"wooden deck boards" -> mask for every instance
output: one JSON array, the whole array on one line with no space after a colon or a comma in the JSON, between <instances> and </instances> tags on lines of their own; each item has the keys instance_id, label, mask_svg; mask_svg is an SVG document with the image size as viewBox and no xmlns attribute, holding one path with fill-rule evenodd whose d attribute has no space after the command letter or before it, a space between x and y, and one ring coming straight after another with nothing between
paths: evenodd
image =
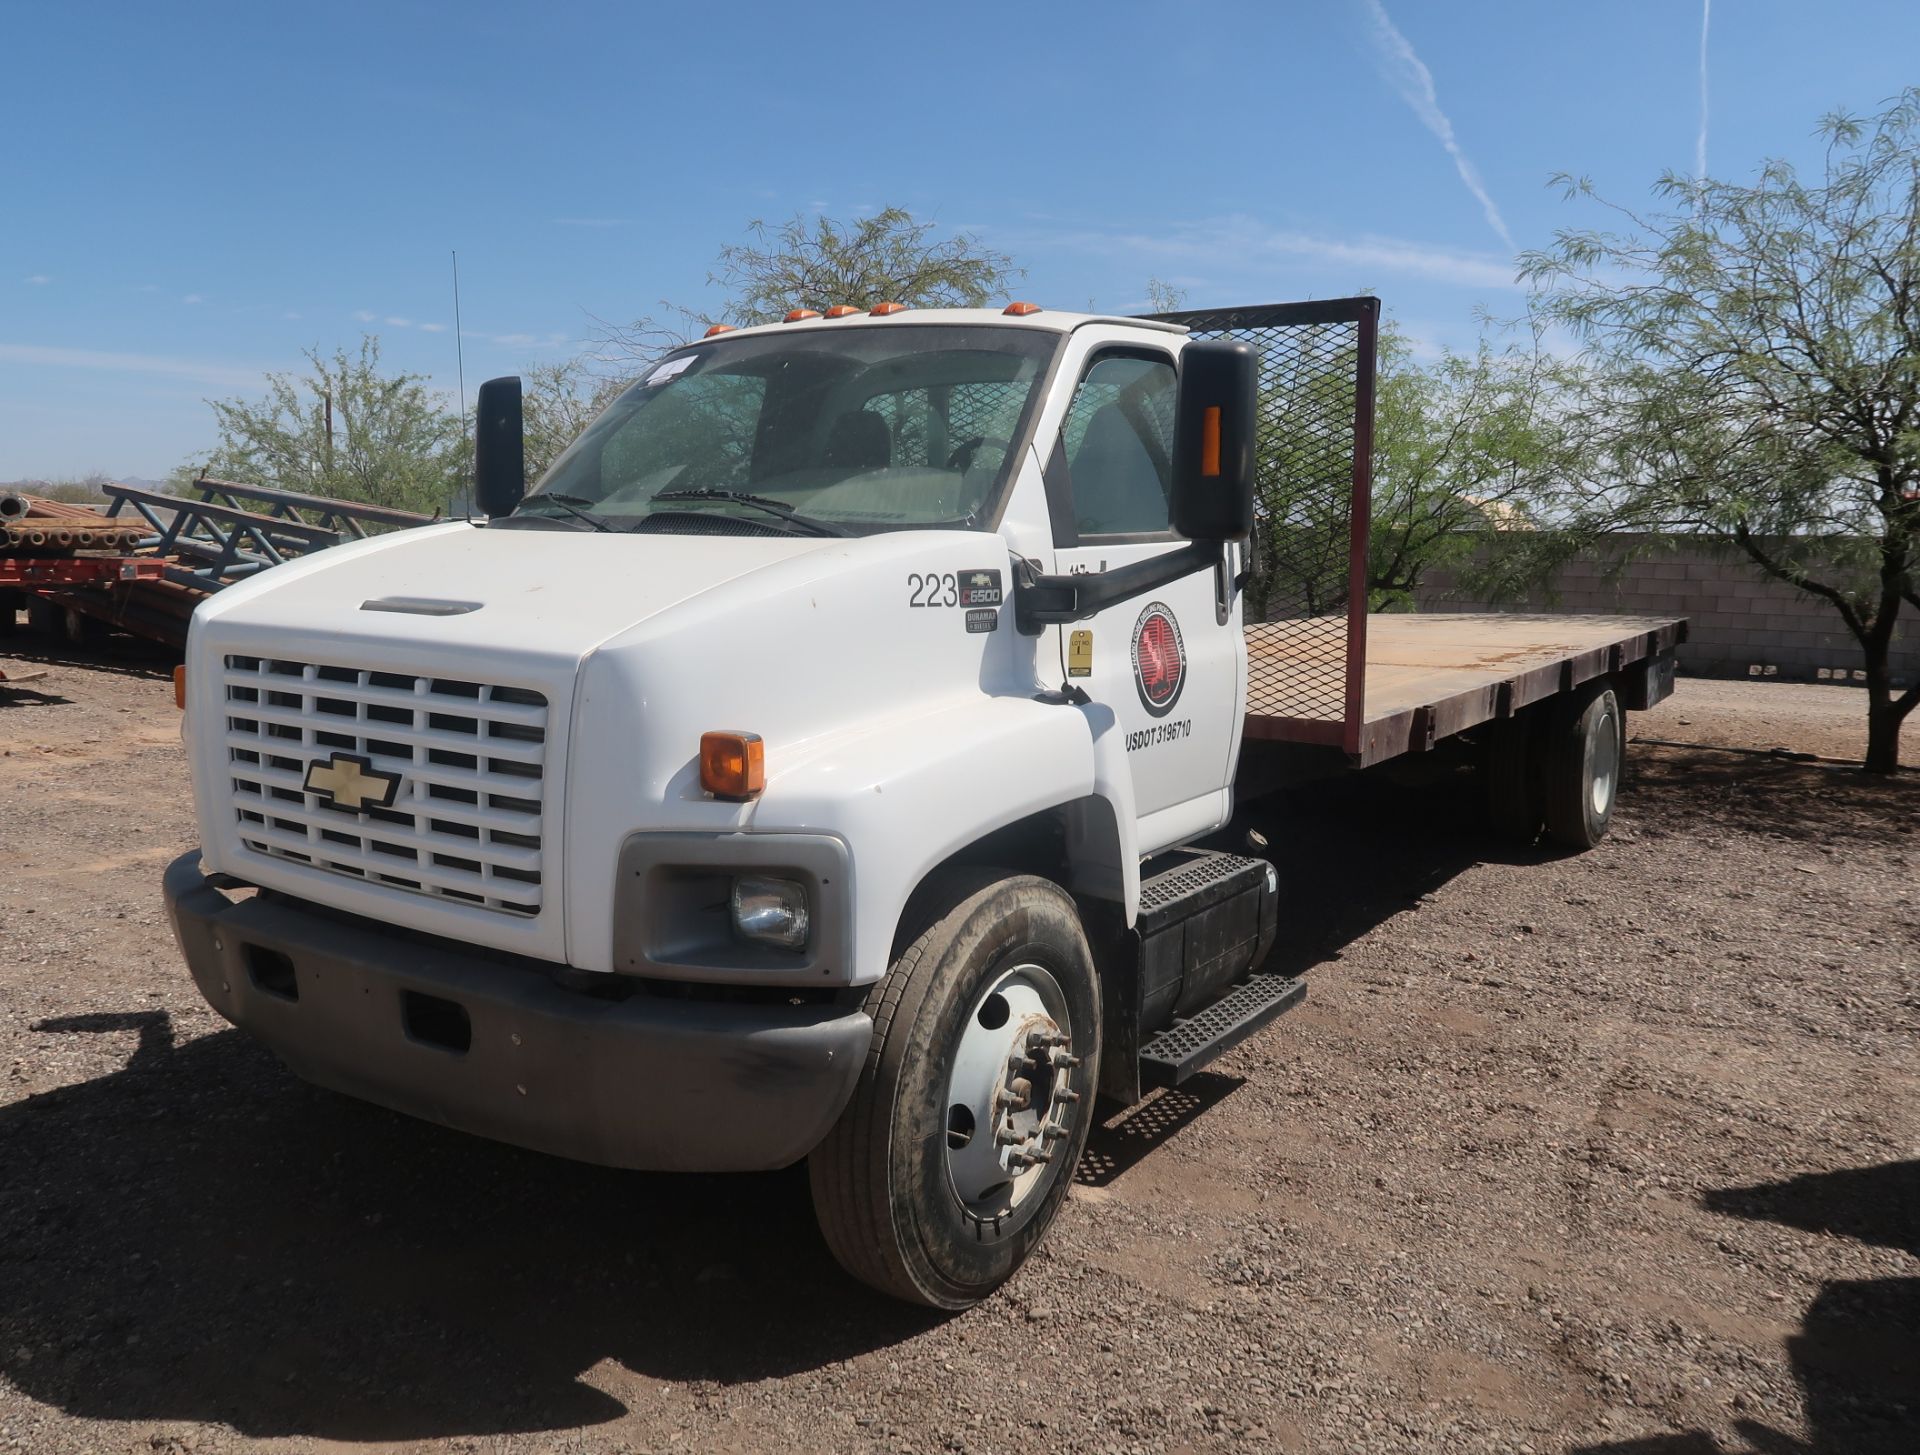
<instances>
[{"instance_id":1,"label":"wooden deck boards","mask_svg":"<svg viewBox=\"0 0 1920 1455\"><path fill-rule=\"evenodd\" d=\"M1667 649L1684 635L1684 622L1671 618L1513 614L1393 614L1369 616L1360 756L1370 762L1418 747ZM1248 624L1250 699L1259 701L1261 680L1306 681L1318 674L1327 678L1320 696L1324 704L1338 701L1335 666L1307 661L1284 623ZM1338 712L1324 706L1290 717L1249 712L1249 735L1282 740L1339 743L1327 728L1340 722ZM1325 643L1307 645L1307 654Z\"/></svg>"}]
</instances>

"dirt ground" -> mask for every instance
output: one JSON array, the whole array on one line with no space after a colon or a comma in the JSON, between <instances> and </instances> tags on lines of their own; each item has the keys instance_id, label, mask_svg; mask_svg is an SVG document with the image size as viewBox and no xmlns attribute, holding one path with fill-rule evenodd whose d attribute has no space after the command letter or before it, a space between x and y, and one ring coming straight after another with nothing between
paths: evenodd
<instances>
[{"instance_id":1,"label":"dirt ground","mask_svg":"<svg viewBox=\"0 0 1920 1455\"><path fill-rule=\"evenodd\" d=\"M1077 1451L1915 1452L1920 1442L1920 774L1880 783L1829 767L1695 748L1638 747L1612 838L1581 858L1514 852L1479 834L1470 781L1409 789L1355 776L1261 806L1284 885L1282 961L1311 975L1308 1001L1196 1080L1098 1131L1072 1200L1041 1253L1000 1295L961 1317L937 1318L874 1298L839 1275L812 1227L802 1174L678 1179L591 1169L473 1140L305 1087L203 1006L178 961L157 900L161 866L195 838L164 661L123 647L0 700L0 1451ZM1853 689L1683 681L1675 700L1633 724L1637 735L1841 754L1858 735Z\"/></svg>"}]
</instances>

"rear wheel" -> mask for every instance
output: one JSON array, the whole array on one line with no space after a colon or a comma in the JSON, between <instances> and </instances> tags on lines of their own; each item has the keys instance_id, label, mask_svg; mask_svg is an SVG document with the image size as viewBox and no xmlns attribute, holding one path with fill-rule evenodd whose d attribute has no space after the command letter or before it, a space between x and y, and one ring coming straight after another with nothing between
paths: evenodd
<instances>
[{"instance_id":1,"label":"rear wheel","mask_svg":"<svg viewBox=\"0 0 1920 1455\"><path fill-rule=\"evenodd\" d=\"M1071 896L1044 879L966 871L931 886L930 926L907 946L866 1002L875 1027L866 1066L848 1108L808 1164L819 1227L836 1258L852 1275L895 1297L944 1309L966 1308L992 1291L1019 1267L1059 1212L1088 1135L1099 1051L1100 987Z\"/></svg>"},{"instance_id":2,"label":"rear wheel","mask_svg":"<svg viewBox=\"0 0 1920 1455\"><path fill-rule=\"evenodd\" d=\"M1606 834L1617 798L1624 757L1624 719L1615 691L1603 684L1594 684L1572 698L1557 714L1548 742L1545 805L1548 834L1564 848L1579 850L1595 847Z\"/></svg>"},{"instance_id":3,"label":"rear wheel","mask_svg":"<svg viewBox=\"0 0 1920 1455\"><path fill-rule=\"evenodd\" d=\"M1481 770L1489 825L1501 837L1529 846L1538 838L1545 818L1542 784L1539 722L1535 711L1527 710L1488 725L1482 746Z\"/></svg>"}]
</instances>

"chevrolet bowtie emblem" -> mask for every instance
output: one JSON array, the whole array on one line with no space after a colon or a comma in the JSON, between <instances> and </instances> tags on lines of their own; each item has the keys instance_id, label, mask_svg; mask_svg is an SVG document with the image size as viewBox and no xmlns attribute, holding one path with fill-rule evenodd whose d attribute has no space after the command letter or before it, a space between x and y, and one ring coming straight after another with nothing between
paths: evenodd
<instances>
[{"instance_id":1,"label":"chevrolet bowtie emblem","mask_svg":"<svg viewBox=\"0 0 1920 1455\"><path fill-rule=\"evenodd\" d=\"M306 791L320 795L337 807L352 811L363 811L369 807L390 807L401 783L401 775L376 771L368 758L336 752L327 760L315 760L310 763L303 785Z\"/></svg>"}]
</instances>

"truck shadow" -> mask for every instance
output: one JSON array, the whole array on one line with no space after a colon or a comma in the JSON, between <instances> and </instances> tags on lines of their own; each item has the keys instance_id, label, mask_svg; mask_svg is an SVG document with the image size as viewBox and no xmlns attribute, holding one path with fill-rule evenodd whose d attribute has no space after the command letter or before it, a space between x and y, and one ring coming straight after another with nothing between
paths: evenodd
<instances>
[{"instance_id":1,"label":"truck shadow","mask_svg":"<svg viewBox=\"0 0 1920 1455\"><path fill-rule=\"evenodd\" d=\"M839 1272L815 1232L803 1173L698 1178L625 1173L570 1163L462 1136L304 1086L240 1033L227 1030L176 1046L164 1011L43 1022L36 1031L138 1036L125 1069L0 1108L0 1369L26 1395L90 1419L225 1421L250 1436L315 1435L341 1440L390 1441L566 1428L616 1419L644 1381L737 1383L818 1367L914 1336L937 1318L869 1293ZM626 1369L587 1374L609 1358Z\"/></svg>"},{"instance_id":2,"label":"truck shadow","mask_svg":"<svg viewBox=\"0 0 1920 1455\"><path fill-rule=\"evenodd\" d=\"M44 1036L107 1035L133 1045L125 1068L0 1108L0 1371L28 1396L87 1419L223 1422L252 1437L308 1435L346 1441L398 1441L563 1429L615 1420L658 1383L741 1383L819 1368L914 1337L942 1318L872 1294L839 1271L816 1233L803 1169L763 1175L668 1176L599 1169L470 1138L303 1085L242 1033L226 1030L177 1045L165 1011L73 1016L33 1027ZM1237 1086L1232 1078L1204 1077L1095 1135L1086 1176L1103 1186Z\"/></svg>"},{"instance_id":3,"label":"truck shadow","mask_svg":"<svg viewBox=\"0 0 1920 1455\"><path fill-rule=\"evenodd\" d=\"M1474 773L1457 762L1438 762L1425 780L1411 783L1382 771L1349 772L1280 789L1242 805L1232 825L1212 842L1214 847L1245 853L1249 828L1264 835L1269 844L1256 852L1274 863L1279 878L1281 933L1265 967L1271 973L1297 975L1336 958L1347 946L1467 870L1484 863L1533 864L1562 856L1551 845L1522 846L1500 839L1483 827L1482 787Z\"/></svg>"}]
</instances>

